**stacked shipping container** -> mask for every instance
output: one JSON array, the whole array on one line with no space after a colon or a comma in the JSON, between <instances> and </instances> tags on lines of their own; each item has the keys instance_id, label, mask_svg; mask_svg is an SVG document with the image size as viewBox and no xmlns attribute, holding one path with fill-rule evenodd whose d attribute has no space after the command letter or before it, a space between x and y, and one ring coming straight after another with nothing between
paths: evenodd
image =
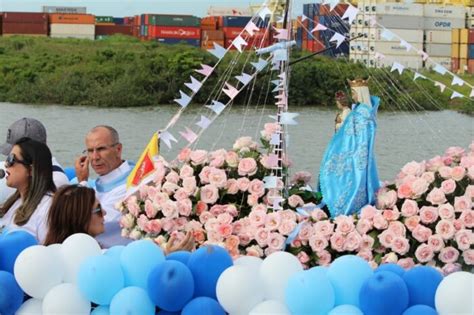
<instances>
[{"instance_id":1,"label":"stacked shipping container","mask_svg":"<svg viewBox=\"0 0 474 315\"><path fill-rule=\"evenodd\" d=\"M142 14L140 18L140 36L142 39L153 40L163 43L172 44L185 42L190 45L199 47L200 45L201 32L200 25L200 19L194 16L182 15L171 15L149 14Z\"/></svg>"},{"instance_id":2,"label":"stacked shipping container","mask_svg":"<svg viewBox=\"0 0 474 315\"><path fill-rule=\"evenodd\" d=\"M48 36L48 14L44 13L31 13L9 12L3 12L2 15L2 28L3 36L19 35L40 36Z\"/></svg>"},{"instance_id":3,"label":"stacked shipping container","mask_svg":"<svg viewBox=\"0 0 474 315\"><path fill-rule=\"evenodd\" d=\"M57 38L73 38L88 39L95 40L95 19L94 15L86 14L49 14L50 28L50 37Z\"/></svg>"}]
</instances>

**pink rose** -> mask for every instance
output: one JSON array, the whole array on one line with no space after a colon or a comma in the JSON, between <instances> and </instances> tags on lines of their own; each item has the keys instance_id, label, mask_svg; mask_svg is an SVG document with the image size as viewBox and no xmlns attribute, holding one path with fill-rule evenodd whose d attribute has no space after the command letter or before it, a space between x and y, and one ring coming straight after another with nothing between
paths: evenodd
<instances>
[{"instance_id":1,"label":"pink rose","mask_svg":"<svg viewBox=\"0 0 474 315\"><path fill-rule=\"evenodd\" d=\"M427 201L434 205L438 205L442 204L446 202L446 198L444 193L443 190L442 190L438 188L433 188L426 198Z\"/></svg>"},{"instance_id":2,"label":"pink rose","mask_svg":"<svg viewBox=\"0 0 474 315\"><path fill-rule=\"evenodd\" d=\"M413 200L407 199L406 199L402 205L401 212L402 216L406 217L410 217L415 215L417 214L419 210L417 202Z\"/></svg>"},{"instance_id":3,"label":"pink rose","mask_svg":"<svg viewBox=\"0 0 474 315\"><path fill-rule=\"evenodd\" d=\"M264 195L265 191L264 184L261 180L257 179L254 179L249 183L248 192L251 194L261 197Z\"/></svg>"},{"instance_id":4,"label":"pink rose","mask_svg":"<svg viewBox=\"0 0 474 315\"><path fill-rule=\"evenodd\" d=\"M398 221L392 221L394 222L390 222L389 225L388 230L392 231L396 236L403 237L406 235L406 228L404 224L402 222Z\"/></svg>"},{"instance_id":5,"label":"pink rose","mask_svg":"<svg viewBox=\"0 0 474 315\"><path fill-rule=\"evenodd\" d=\"M176 202L175 202L171 200L167 200L162 206L162 212L164 216L171 219L172 218L176 218L178 217L178 213L177 206Z\"/></svg>"},{"instance_id":6,"label":"pink rose","mask_svg":"<svg viewBox=\"0 0 474 315\"><path fill-rule=\"evenodd\" d=\"M266 211L258 210L252 210L249 215L249 217L251 224L252 227L262 227L265 225Z\"/></svg>"},{"instance_id":7,"label":"pink rose","mask_svg":"<svg viewBox=\"0 0 474 315\"><path fill-rule=\"evenodd\" d=\"M452 238L454 236L455 230L453 223L451 221L442 219L438 222L436 226L436 233L440 235L443 239L448 240Z\"/></svg>"},{"instance_id":8,"label":"pink rose","mask_svg":"<svg viewBox=\"0 0 474 315\"><path fill-rule=\"evenodd\" d=\"M352 231L354 232L350 232L347 236L344 245L344 249L347 251L355 251L359 249L362 241L362 237L356 231Z\"/></svg>"},{"instance_id":9,"label":"pink rose","mask_svg":"<svg viewBox=\"0 0 474 315\"><path fill-rule=\"evenodd\" d=\"M183 199L178 201L177 203L177 207L178 211L181 216L186 216L186 217L190 215L192 210L192 202L191 200L187 198L188 199Z\"/></svg>"},{"instance_id":10,"label":"pink rose","mask_svg":"<svg viewBox=\"0 0 474 315\"><path fill-rule=\"evenodd\" d=\"M225 213L225 207L224 205L214 204L216 205L212 205L209 211L215 216L217 216L221 214Z\"/></svg>"},{"instance_id":11,"label":"pink rose","mask_svg":"<svg viewBox=\"0 0 474 315\"><path fill-rule=\"evenodd\" d=\"M438 171L439 173L442 178L447 179L451 178L452 173L452 169L448 166L443 166L438 169Z\"/></svg>"},{"instance_id":12,"label":"pink rose","mask_svg":"<svg viewBox=\"0 0 474 315\"><path fill-rule=\"evenodd\" d=\"M238 184L236 179L228 179L226 185L227 194L233 195L237 193L239 190Z\"/></svg>"},{"instance_id":13,"label":"pink rose","mask_svg":"<svg viewBox=\"0 0 474 315\"><path fill-rule=\"evenodd\" d=\"M180 178L178 174L174 171L172 171L168 173L165 178L167 182L174 183L172 184L177 184Z\"/></svg>"},{"instance_id":14,"label":"pink rose","mask_svg":"<svg viewBox=\"0 0 474 315\"><path fill-rule=\"evenodd\" d=\"M424 164L415 162L416 161L413 161L408 163L402 168L402 172L408 175L419 176L423 173L425 169Z\"/></svg>"},{"instance_id":15,"label":"pink rose","mask_svg":"<svg viewBox=\"0 0 474 315\"><path fill-rule=\"evenodd\" d=\"M457 231L458 231L464 228L465 226L464 227L464 222L462 220L458 219L454 220L453 219L453 224L456 230Z\"/></svg>"},{"instance_id":16,"label":"pink rose","mask_svg":"<svg viewBox=\"0 0 474 315\"><path fill-rule=\"evenodd\" d=\"M208 156L208 155L207 151L203 150L202 150L191 151L190 156L191 164L195 166L200 165L201 165L207 162Z\"/></svg>"},{"instance_id":17,"label":"pink rose","mask_svg":"<svg viewBox=\"0 0 474 315\"><path fill-rule=\"evenodd\" d=\"M317 263L321 266L328 266L330 263L332 259L331 255L327 250L323 250L316 253L316 254L318 258Z\"/></svg>"},{"instance_id":18,"label":"pink rose","mask_svg":"<svg viewBox=\"0 0 474 315\"><path fill-rule=\"evenodd\" d=\"M218 234L222 237L224 238L228 237L232 234L233 228L233 227L231 224L227 223L222 223L218 225L217 230Z\"/></svg>"},{"instance_id":19,"label":"pink rose","mask_svg":"<svg viewBox=\"0 0 474 315\"><path fill-rule=\"evenodd\" d=\"M270 159L270 156L265 154L262 154L260 160L261 165L265 168L267 169L271 169L278 166L278 161L275 159Z\"/></svg>"},{"instance_id":20,"label":"pink rose","mask_svg":"<svg viewBox=\"0 0 474 315\"><path fill-rule=\"evenodd\" d=\"M142 185L139 189L140 198L143 199L147 198L148 194L148 186L146 185Z\"/></svg>"},{"instance_id":21,"label":"pink rose","mask_svg":"<svg viewBox=\"0 0 474 315\"><path fill-rule=\"evenodd\" d=\"M428 241L429 238L432 234L432 230L420 224L412 231L412 235L418 242L422 243Z\"/></svg>"},{"instance_id":22,"label":"pink rose","mask_svg":"<svg viewBox=\"0 0 474 315\"><path fill-rule=\"evenodd\" d=\"M287 221L292 221L296 222L297 221L297 217L295 212L291 210L281 210L280 212L282 220ZM265 212L266 210L266 208L263 204L259 205L265 207ZM255 207L259 207L258 205ZM252 210L254 210L253 208Z\"/></svg>"},{"instance_id":23,"label":"pink rose","mask_svg":"<svg viewBox=\"0 0 474 315\"><path fill-rule=\"evenodd\" d=\"M199 216L199 221L203 224L205 224L209 219L214 218L215 218L213 214L212 213L207 211L203 211Z\"/></svg>"},{"instance_id":24,"label":"pink rose","mask_svg":"<svg viewBox=\"0 0 474 315\"><path fill-rule=\"evenodd\" d=\"M258 204L258 199L259 199L258 195L249 194L247 197L247 204L250 206L254 206Z\"/></svg>"},{"instance_id":25,"label":"pink rose","mask_svg":"<svg viewBox=\"0 0 474 315\"><path fill-rule=\"evenodd\" d=\"M460 181L464 178L466 174L466 169L463 167L461 166L457 166L453 168L451 174L451 178L455 180L456 181Z\"/></svg>"},{"instance_id":26,"label":"pink rose","mask_svg":"<svg viewBox=\"0 0 474 315\"><path fill-rule=\"evenodd\" d=\"M468 169L468 170L467 174L470 179L473 180L474 180L474 166L470 166Z\"/></svg>"},{"instance_id":27,"label":"pink rose","mask_svg":"<svg viewBox=\"0 0 474 315\"><path fill-rule=\"evenodd\" d=\"M135 220L134 216L130 214L126 214L120 218L120 225L122 228L129 229L133 228L135 225Z\"/></svg>"},{"instance_id":28,"label":"pink rose","mask_svg":"<svg viewBox=\"0 0 474 315\"><path fill-rule=\"evenodd\" d=\"M246 248L246 254L247 256L262 257L263 255L263 251L260 247L256 245L252 245L252 246Z\"/></svg>"},{"instance_id":29,"label":"pink rose","mask_svg":"<svg viewBox=\"0 0 474 315\"><path fill-rule=\"evenodd\" d=\"M299 232L298 237L300 240L305 241L307 240L315 233L313 227L310 223L305 223L301 225L301 228Z\"/></svg>"},{"instance_id":30,"label":"pink rose","mask_svg":"<svg viewBox=\"0 0 474 315\"><path fill-rule=\"evenodd\" d=\"M257 166L255 159L251 158L245 158L241 160L240 161L238 167L238 174L241 176L250 176L255 175L258 169Z\"/></svg>"},{"instance_id":31,"label":"pink rose","mask_svg":"<svg viewBox=\"0 0 474 315\"><path fill-rule=\"evenodd\" d=\"M474 155L469 155L471 156L465 156L461 158L460 166L465 168L468 169L473 166L474 166Z\"/></svg>"},{"instance_id":32,"label":"pink rose","mask_svg":"<svg viewBox=\"0 0 474 315\"><path fill-rule=\"evenodd\" d=\"M424 224L430 224L435 222L438 218L438 212L437 208L433 207L423 206L420 210L420 214L421 222Z\"/></svg>"},{"instance_id":33,"label":"pink rose","mask_svg":"<svg viewBox=\"0 0 474 315\"><path fill-rule=\"evenodd\" d=\"M304 205L304 201L303 200L299 195L291 195L288 199L289 206L293 208L297 208L298 206L302 206Z\"/></svg>"},{"instance_id":34,"label":"pink rose","mask_svg":"<svg viewBox=\"0 0 474 315\"><path fill-rule=\"evenodd\" d=\"M125 201L127 209L133 216L138 217L139 211L140 213L140 208L138 204L137 198L136 196L131 196Z\"/></svg>"},{"instance_id":35,"label":"pink rose","mask_svg":"<svg viewBox=\"0 0 474 315\"><path fill-rule=\"evenodd\" d=\"M209 166L217 168L221 168L224 164L225 163L226 151L223 149L221 149L210 153L211 158L210 161Z\"/></svg>"},{"instance_id":36,"label":"pink rose","mask_svg":"<svg viewBox=\"0 0 474 315\"><path fill-rule=\"evenodd\" d=\"M177 201L179 200L188 199L189 195L189 194L184 188L180 188L174 193L174 197Z\"/></svg>"},{"instance_id":37,"label":"pink rose","mask_svg":"<svg viewBox=\"0 0 474 315\"><path fill-rule=\"evenodd\" d=\"M324 220L328 219L328 217L326 213L322 210L318 208L312 211L311 211L310 215L313 220L318 221Z\"/></svg>"},{"instance_id":38,"label":"pink rose","mask_svg":"<svg viewBox=\"0 0 474 315\"><path fill-rule=\"evenodd\" d=\"M145 226L145 232L153 234L158 234L160 233L162 229L160 220L154 219L156 220L150 220Z\"/></svg>"},{"instance_id":39,"label":"pink rose","mask_svg":"<svg viewBox=\"0 0 474 315\"><path fill-rule=\"evenodd\" d=\"M386 230L377 236L379 240L381 245L386 248L390 248L394 239L397 237L393 232L389 230Z\"/></svg>"},{"instance_id":40,"label":"pink rose","mask_svg":"<svg viewBox=\"0 0 474 315\"><path fill-rule=\"evenodd\" d=\"M464 155L465 151L462 147L450 147L445 151L445 155L453 158L454 159L459 160L460 158L460 157Z\"/></svg>"},{"instance_id":41,"label":"pink rose","mask_svg":"<svg viewBox=\"0 0 474 315\"><path fill-rule=\"evenodd\" d=\"M187 164L185 164L181 167L179 176L183 179L189 177L193 176L194 174L194 169L190 166Z\"/></svg>"},{"instance_id":42,"label":"pink rose","mask_svg":"<svg viewBox=\"0 0 474 315\"><path fill-rule=\"evenodd\" d=\"M415 252L415 256L417 260L421 263L426 263L432 260L434 256L434 253L432 249L429 245L425 244L421 244L416 250Z\"/></svg>"},{"instance_id":43,"label":"pink rose","mask_svg":"<svg viewBox=\"0 0 474 315\"><path fill-rule=\"evenodd\" d=\"M312 174L308 172L304 171L299 171L301 172L296 172L292 177L291 181L289 182L293 185L299 184L302 185L308 185L312 180Z\"/></svg>"},{"instance_id":44,"label":"pink rose","mask_svg":"<svg viewBox=\"0 0 474 315\"><path fill-rule=\"evenodd\" d=\"M234 235L230 235L225 241L225 248L230 251L237 250L240 243L240 240L238 236Z\"/></svg>"},{"instance_id":45,"label":"pink rose","mask_svg":"<svg viewBox=\"0 0 474 315\"><path fill-rule=\"evenodd\" d=\"M362 258L363 259L367 261L369 261L373 259L373 255L371 250L360 250L357 254L357 256Z\"/></svg>"},{"instance_id":46,"label":"pink rose","mask_svg":"<svg viewBox=\"0 0 474 315\"><path fill-rule=\"evenodd\" d=\"M163 161L158 161L154 163L155 169L154 177L153 180L156 184L160 184L164 178L165 175L167 170L166 166L165 166Z\"/></svg>"},{"instance_id":47,"label":"pink rose","mask_svg":"<svg viewBox=\"0 0 474 315\"><path fill-rule=\"evenodd\" d=\"M381 213L379 213L375 215L373 221L373 225L376 229L380 230L385 229L388 227L388 223L387 221Z\"/></svg>"},{"instance_id":48,"label":"pink rose","mask_svg":"<svg viewBox=\"0 0 474 315\"><path fill-rule=\"evenodd\" d=\"M236 150L243 152L247 152L251 149L255 149L259 146L251 139L253 138L246 136L237 139L233 146L233 149Z\"/></svg>"},{"instance_id":49,"label":"pink rose","mask_svg":"<svg viewBox=\"0 0 474 315\"><path fill-rule=\"evenodd\" d=\"M438 256L439 259L444 263L452 263L456 262L459 257L459 251L453 247L449 246L451 247L446 247L442 249L441 250Z\"/></svg>"},{"instance_id":50,"label":"pink rose","mask_svg":"<svg viewBox=\"0 0 474 315\"><path fill-rule=\"evenodd\" d=\"M394 252L400 255L404 255L408 252L410 248L408 239L407 239L403 237L395 237L392 241L391 248Z\"/></svg>"},{"instance_id":51,"label":"pink rose","mask_svg":"<svg viewBox=\"0 0 474 315\"><path fill-rule=\"evenodd\" d=\"M324 250L329 245L328 241L324 236L316 234L310 237L308 242L311 248L314 252L318 252Z\"/></svg>"},{"instance_id":52,"label":"pink rose","mask_svg":"<svg viewBox=\"0 0 474 315\"><path fill-rule=\"evenodd\" d=\"M169 195L163 192L160 192L156 194L154 200L153 198L153 202L155 206L155 207L160 208L165 202L169 200Z\"/></svg>"},{"instance_id":53,"label":"pink rose","mask_svg":"<svg viewBox=\"0 0 474 315\"><path fill-rule=\"evenodd\" d=\"M264 130L261 131L261 135L265 140L269 141L274 133L277 133L281 128L279 124L277 123L266 123L264 126Z\"/></svg>"},{"instance_id":54,"label":"pink rose","mask_svg":"<svg viewBox=\"0 0 474 315\"><path fill-rule=\"evenodd\" d=\"M472 231L465 229L458 231L455 235L456 243L458 244L458 248L461 250L466 250L470 248L471 244L473 244L474 242L474 235Z\"/></svg>"},{"instance_id":55,"label":"pink rose","mask_svg":"<svg viewBox=\"0 0 474 315\"><path fill-rule=\"evenodd\" d=\"M473 228L474 226L474 211L472 210L464 210L461 214L459 218L462 221L463 225L467 228Z\"/></svg>"},{"instance_id":56,"label":"pink rose","mask_svg":"<svg viewBox=\"0 0 474 315\"><path fill-rule=\"evenodd\" d=\"M224 170L215 168L211 168L211 170L209 174L209 183L216 186L218 188L223 188L226 186L227 180L227 176Z\"/></svg>"},{"instance_id":57,"label":"pink rose","mask_svg":"<svg viewBox=\"0 0 474 315\"><path fill-rule=\"evenodd\" d=\"M337 232L333 234L330 239L331 247L332 249L337 251L340 252L344 251L344 247L345 239L346 239L342 233L337 233Z\"/></svg>"},{"instance_id":58,"label":"pink rose","mask_svg":"<svg viewBox=\"0 0 474 315\"><path fill-rule=\"evenodd\" d=\"M449 263L442 267L442 272L445 277L452 273L460 271L462 271L462 267L460 264L456 263Z\"/></svg>"},{"instance_id":59,"label":"pink rose","mask_svg":"<svg viewBox=\"0 0 474 315\"><path fill-rule=\"evenodd\" d=\"M357 222L356 229L361 235L365 234L372 229L373 226L372 225L371 221L370 221L366 219L361 219Z\"/></svg>"},{"instance_id":60,"label":"pink rose","mask_svg":"<svg viewBox=\"0 0 474 315\"><path fill-rule=\"evenodd\" d=\"M408 270L414 267L415 265L413 258L403 258L398 260L397 264L406 270Z\"/></svg>"},{"instance_id":61,"label":"pink rose","mask_svg":"<svg viewBox=\"0 0 474 315\"><path fill-rule=\"evenodd\" d=\"M462 255L465 263L468 265L474 265L474 250L472 249L467 249L469 250L465 250Z\"/></svg>"},{"instance_id":62,"label":"pink rose","mask_svg":"<svg viewBox=\"0 0 474 315\"><path fill-rule=\"evenodd\" d=\"M348 216L342 215L340 215L336 217L334 221L336 225L336 233L340 233L344 235L346 235L351 232L355 230L355 226L353 220L353 218Z\"/></svg>"},{"instance_id":63,"label":"pink rose","mask_svg":"<svg viewBox=\"0 0 474 315\"><path fill-rule=\"evenodd\" d=\"M212 169L212 168L208 166L204 166L199 174L199 177L201 184L208 184L209 182L209 176Z\"/></svg>"},{"instance_id":64,"label":"pink rose","mask_svg":"<svg viewBox=\"0 0 474 315\"><path fill-rule=\"evenodd\" d=\"M465 197L466 197L472 200L474 199L474 185L468 185L465 192Z\"/></svg>"},{"instance_id":65,"label":"pink rose","mask_svg":"<svg viewBox=\"0 0 474 315\"><path fill-rule=\"evenodd\" d=\"M459 196L461 197L455 197L454 204L454 208L456 212L461 212L465 210L470 210L472 207L472 203L471 199L464 196Z\"/></svg>"},{"instance_id":66,"label":"pink rose","mask_svg":"<svg viewBox=\"0 0 474 315\"><path fill-rule=\"evenodd\" d=\"M208 208L207 204L202 201L198 201L196 205L196 214L199 215L205 211L209 210L208 209Z\"/></svg>"},{"instance_id":67,"label":"pink rose","mask_svg":"<svg viewBox=\"0 0 474 315\"><path fill-rule=\"evenodd\" d=\"M309 256L304 252L302 251L303 252L299 252L297 255L298 260L303 264L305 264L309 262L310 260Z\"/></svg>"},{"instance_id":68,"label":"pink rose","mask_svg":"<svg viewBox=\"0 0 474 315\"><path fill-rule=\"evenodd\" d=\"M288 236L290 234L294 231L297 226L296 222L291 220L282 220L282 221L278 229L278 231L280 234Z\"/></svg>"},{"instance_id":69,"label":"pink rose","mask_svg":"<svg viewBox=\"0 0 474 315\"><path fill-rule=\"evenodd\" d=\"M439 206L438 207L438 212L441 219L452 220L453 220L455 216L455 212L453 207L451 204L447 203Z\"/></svg>"},{"instance_id":70,"label":"pink rose","mask_svg":"<svg viewBox=\"0 0 474 315\"><path fill-rule=\"evenodd\" d=\"M244 177L237 179L237 185L240 191L244 192L248 190L250 184L250 180L248 178Z\"/></svg>"},{"instance_id":71,"label":"pink rose","mask_svg":"<svg viewBox=\"0 0 474 315\"><path fill-rule=\"evenodd\" d=\"M397 191L398 197L398 198L403 199L410 198L413 196L413 192L411 188L411 183L407 182L399 186Z\"/></svg>"},{"instance_id":72,"label":"pink rose","mask_svg":"<svg viewBox=\"0 0 474 315\"><path fill-rule=\"evenodd\" d=\"M254 237L257 242L259 246L264 247L267 245L268 237L269 239L270 232L268 231L264 228L260 228L256 230Z\"/></svg>"},{"instance_id":73,"label":"pink rose","mask_svg":"<svg viewBox=\"0 0 474 315\"><path fill-rule=\"evenodd\" d=\"M195 193L196 189L196 179L193 175L192 177L185 177L183 180L182 184L183 188L188 194L188 195L192 195Z\"/></svg>"},{"instance_id":74,"label":"pink rose","mask_svg":"<svg viewBox=\"0 0 474 315\"><path fill-rule=\"evenodd\" d=\"M373 246L375 242L375 241L371 236L367 235L362 235L361 243L360 248L362 250L367 250L372 251Z\"/></svg>"},{"instance_id":75,"label":"pink rose","mask_svg":"<svg viewBox=\"0 0 474 315\"><path fill-rule=\"evenodd\" d=\"M360 218L363 219L372 220L374 217L378 212L378 210L374 207L370 205L369 205L362 207L360 214Z\"/></svg>"},{"instance_id":76,"label":"pink rose","mask_svg":"<svg viewBox=\"0 0 474 315\"><path fill-rule=\"evenodd\" d=\"M377 196L377 206L380 210L381 209L393 208L397 200L397 192L393 190L389 190L389 191L382 193Z\"/></svg>"},{"instance_id":77,"label":"pink rose","mask_svg":"<svg viewBox=\"0 0 474 315\"><path fill-rule=\"evenodd\" d=\"M162 187L162 191L170 196L173 195L175 191L180 187L174 183L168 181L164 183Z\"/></svg>"},{"instance_id":78,"label":"pink rose","mask_svg":"<svg viewBox=\"0 0 474 315\"><path fill-rule=\"evenodd\" d=\"M428 190L429 184L426 180L422 178L417 178L411 185L411 190L413 193L413 198L418 198L421 196Z\"/></svg>"},{"instance_id":79,"label":"pink rose","mask_svg":"<svg viewBox=\"0 0 474 315\"><path fill-rule=\"evenodd\" d=\"M145 211L146 215L149 219L153 219L156 215L158 211L158 209L154 207L153 202L150 200L146 200L145 203Z\"/></svg>"},{"instance_id":80,"label":"pink rose","mask_svg":"<svg viewBox=\"0 0 474 315\"><path fill-rule=\"evenodd\" d=\"M267 243L268 243L268 247L275 250L282 250L285 242L285 237L282 235L278 233L270 233Z\"/></svg>"},{"instance_id":81,"label":"pink rose","mask_svg":"<svg viewBox=\"0 0 474 315\"><path fill-rule=\"evenodd\" d=\"M219 196L218 190L216 186L211 184L209 184L201 188L200 194L201 200L202 201L208 204L215 204Z\"/></svg>"},{"instance_id":82,"label":"pink rose","mask_svg":"<svg viewBox=\"0 0 474 315\"><path fill-rule=\"evenodd\" d=\"M226 162L228 166L234 168L238 166L239 161L239 157L237 153L233 151L228 151L226 154L225 158L225 162Z\"/></svg>"},{"instance_id":83,"label":"pink rose","mask_svg":"<svg viewBox=\"0 0 474 315\"><path fill-rule=\"evenodd\" d=\"M395 209L391 209L383 210L382 214L384 218L388 221L397 221L400 216L400 212L397 210L399 209L393 208Z\"/></svg>"},{"instance_id":84,"label":"pink rose","mask_svg":"<svg viewBox=\"0 0 474 315\"><path fill-rule=\"evenodd\" d=\"M191 149L187 147L185 148L183 148L178 155L177 159L181 162L188 162L190 157L191 151Z\"/></svg>"},{"instance_id":85,"label":"pink rose","mask_svg":"<svg viewBox=\"0 0 474 315\"><path fill-rule=\"evenodd\" d=\"M435 178L435 176L434 172L426 172L422 174L421 177L422 178L425 180L430 184L434 182Z\"/></svg>"},{"instance_id":86,"label":"pink rose","mask_svg":"<svg viewBox=\"0 0 474 315\"><path fill-rule=\"evenodd\" d=\"M440 156L436 156L428 161L427 166L427 170L435 172L436 170L437 172L440 167L444 166L444 164L442 159Z\"/></svg>"},{"instance_id":87,"label":"pink rose","mask_svg":"<svg viewBox=\"0 0 474 315\"><path fill-rule=\"evenodd\" d=\"M412 216L406 219L405 219L404 223L409 231L413 231L419 224L420 220L421 221L419 216Z\"/></svg>"},{"instance_id":88,"label":"pink rose","mask_svg":"<svg viewBox=\"0 0 474 315\"><path fill-rule=\"evenodd\" d=\"M281 217L279 212L270 212L272 213L268 213L265 218L265 226L267 230L272 231L276 231L279 227L281 223Z\"/></svg>"},{"instance_id":89,"label":"pink rose","mask_svg":"<svg viewBox=\"0 0 474 315\"><path fill-rule=\"evenodd\" d=\"M323 221L319 221L314 224L314 230L317 235L321 235L327 238L329 238L332 233L333 233L334 229L334 224L332 224L329 220L325 220Z\"/></svg>"},{"instance_id":90,"label":"pink rose","mask_svg":"<svg viewBox=\"0 0 474 315\"><path fill-rule=\"evenodd\" d=\"M428 239L428 245L430 245L434 252L439 252L445 246L443 238L440 235L436 234L435 235L431 235Z\"/></svg>"}]
</instances>

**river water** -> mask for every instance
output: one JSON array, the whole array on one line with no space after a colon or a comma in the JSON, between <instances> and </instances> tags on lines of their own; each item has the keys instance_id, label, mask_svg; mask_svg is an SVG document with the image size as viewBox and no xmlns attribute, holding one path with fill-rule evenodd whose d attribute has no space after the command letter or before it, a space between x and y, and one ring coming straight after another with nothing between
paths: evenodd
<instances>
[{"instance_id":1,"label":"river water","mask_svg":"<svg viewBox=\"0 0 474 315\"><path fill-rule=\"evenodd\" d=\"M85 149L84 136L90 128L100 124L107 124L117 128L124 148L124 158L134 160L138 158L154 131L164 128L179 106L170 105L141 108L103 108L53 105L32 105L0 103L0 140L4 142L9 124L22 117L33 117L43 122L47 128L49 145L54 155L63 166L72 166L74 159ZM434 112L380 112L378 116L378 126L376 142L376 156L381 180L391 180L405 163L413 160L420 161L443 153L448 146L458 146L467 147L474 139L474 118L451 111ZM301 114L296 118L298 125L289 127L289 154L293 164L291 172L305 170L315 174L325 149L333 133L335 111L311 107L294 107L289 110ZM230 148L237 137L245 135L255 137L263 127L263 123L273 121L268 115L274 115L274 107L233 107L224 111L202 135L197 144L197 148L207 149ZM195 130L199 130L194 124L198 121L201 114L209 115L209 110L196 106L184 111L179 121L171 131L179 141L171 151L162 143L162 154L170 161L185 144L178 132L188 126Z\"/></svg>"}]
</instances>

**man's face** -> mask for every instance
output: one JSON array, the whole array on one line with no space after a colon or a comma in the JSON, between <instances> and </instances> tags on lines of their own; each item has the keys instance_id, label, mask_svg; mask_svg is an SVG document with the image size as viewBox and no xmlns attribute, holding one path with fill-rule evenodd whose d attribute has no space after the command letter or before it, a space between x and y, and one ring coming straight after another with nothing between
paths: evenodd
<instances>
[{"instance_id":1,"label":"man's face","mask_svg":"<svg viewBox=\"0 0 474 315\"><path fill-rule=\"evenodd\" d=\"M88 134L85 141L86 145L87 154L89 158L91 166L98 175L105 175L109 173L120 166L122 162L121 153L122 155L122 145L119 143L114 143L110 133L106 128L99 128L98 129Z\"/></svg>"}]
</instances>

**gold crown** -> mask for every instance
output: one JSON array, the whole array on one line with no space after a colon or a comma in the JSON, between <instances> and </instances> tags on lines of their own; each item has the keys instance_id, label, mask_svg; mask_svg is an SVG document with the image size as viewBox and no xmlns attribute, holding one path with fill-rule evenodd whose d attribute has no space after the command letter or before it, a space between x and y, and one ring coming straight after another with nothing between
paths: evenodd
<instances>
[{"instance_id":1,"label":"gold crown","mask_svg":"<svg viewBox=\"0 0 474 315\"><path fill-rule=\"evenodd\" d=\"M369 79L365 80L360 78L353 80L348 80L349 85L353 88L354 87L363 87L368 86Z\"/></svg>"}]
</instances>

